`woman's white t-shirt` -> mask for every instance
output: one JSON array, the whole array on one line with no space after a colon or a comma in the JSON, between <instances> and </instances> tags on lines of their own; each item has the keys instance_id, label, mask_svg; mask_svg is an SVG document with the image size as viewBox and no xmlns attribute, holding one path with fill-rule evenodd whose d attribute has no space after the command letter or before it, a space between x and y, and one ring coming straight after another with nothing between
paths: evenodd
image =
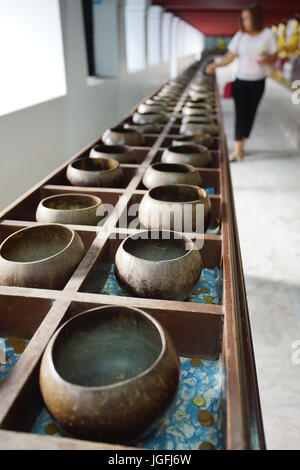
<instances>
[{"instance_id":1,"label":"woman's white t-shirt","mask_svg":"<svg viewBox=\"0 0 300 470\"><path fill-rule=\"evenodd\" d=\"M264 28L258 35L253 36L245 32L240 31L233 36L228 46L228 50L238 55L239 60L237 74L237 78L243 80L257 80L265 78L268 74L268 66L265 64L259 64L258 59L264 54L274 54L277 50L277 43L276 38L272 31L268 28Z\"/></svg>"}]
</instances>

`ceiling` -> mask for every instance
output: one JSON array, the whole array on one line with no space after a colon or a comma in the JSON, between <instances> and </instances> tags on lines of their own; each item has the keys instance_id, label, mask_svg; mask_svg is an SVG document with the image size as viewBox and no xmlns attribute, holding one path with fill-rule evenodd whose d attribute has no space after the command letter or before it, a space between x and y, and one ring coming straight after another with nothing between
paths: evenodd
<instances>
[{"instance_id":1,"label":"ceiling","mask_svg":"<svg viewBox=\"0 0 300 470\"><path fill-rule=\"evenodd\" d=\"M166 11L170 12L179 17L198 29L206 35L232 35L237 32L240 10L250 2L243 0L152 0L152 5L160 5L164 7ZM300 13L300 4L299 0L261 0L260 2L263 8L264 14L265 25L268 26L275 22L290 18L293 14Z\"/></svg>"}]
</instances>

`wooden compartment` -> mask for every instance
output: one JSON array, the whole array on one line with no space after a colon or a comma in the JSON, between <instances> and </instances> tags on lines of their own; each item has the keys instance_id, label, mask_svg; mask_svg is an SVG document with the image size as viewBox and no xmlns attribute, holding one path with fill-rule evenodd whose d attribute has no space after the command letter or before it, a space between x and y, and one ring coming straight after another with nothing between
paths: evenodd
<instances>
[{"instance_id":1,"label":"wooden compartment","mask_svg":"<svg viewBox=\"0 0 300 470\"><path fill-rule=\"evenodd\" d=\"M214 194L210 195L214 222L221 221L221 234L186 234L204 243L201 249L204 267L210 269L218 268L220 272L219 280L221 294L218 302L170 301L132 297L108 292L99 294L99 268L112 264L116 250L124 237L137 231L128 227L131 219L124 223L121 217L131 203L139 203L145 191L141 183L143 175L148 166L159 160L162 152L179 133L178 114L187 99L187 89L182 88L181 95L171 103L169 121L163 126L160 134L147 134L145 145L141 147L133 147L138 155L137 165L123 165L124 177L118 188L88 188L72 186L66 178L66 167L72 160L88 156L91 148L101 141L101 136L84 148L28 192L0 213L0 241L22 227L35 225L35 211L40 199L49 195L71 192L94 194L114 207L101 227L73 226L85 244L86 254L78 267L62 290L29 289L20 287L0 286L0 333L27 336L30 342L14 368L9 379L0 389L0 448L11 449L16 447L30 449L111 449L134 448L61 437L45 436L31 433L32 427L43 407L38 382L39 366L44 349L57 328L67 319L89 308L104 305L126 305L135 306L153 315L169 332L180 356L219 362L221 375L219 391L221 418L223 430L223 449L264 449L265 444L245 288L242 267L226 143L216 88L216 112L220 133L215 139L213 168L199 168L204 187L214 188ZM189 77L192 81L202 66L200 62ZM119 124L129 121L137 106Z\"/></svg>"},{"instance_id":2,"label":"wooden compartment","mask_svg":"<svg viewBox=\"0 0 300 470\"><path fill-rule=\"evenodd\" d=\"M127 230L119 231L115 233L115 237L111 237L107 240L102 249L99 256L94 263L80 288L80 292L84 292L98 294L102 293L111 267L114 264L115 254L122 241L128 236ZM203 263L203 268L213 269L217 267L221 269L221 241L219 236L208 236L204 239L198 235L194 235L194 241L198 236L199 244L203 246L200 251ZM170 304L171 301L161 301L159 302L166 304ZM104 272L103 265L107 266L107 271ZM113 282L117 283L116 278Z\"/></svg>"},{"instance_id":3,"label":"wooden compartment","mask_svg":"<svg viewBox=\"0 0 300 470\"><path fill-rule=\"evenodd\" d=\"M128 202L124 210L120 215L120 217L115 227L124 228L128 228L139 229L140 227L137 219L138 217L138 210L133 215L129 209L131 206L140 204L143 197L147 191L145 190L136 190L133 194L131 198ZM214 194L209 196L211 203L212 208L212 212L210 224L210 227L215 227L221 223L222 216L221 215L221 211L220 196ZM134 208L132 206L132 211Z\"/></svg>"},{"instance_id":4,"label":"wooden compartment","mask_svg":"<svg viewBox=\"0 0 300 470\"><path fill-rule=\"evenodd\" d=\"M202 180L202 188L208 188L213 189L213 193L216 195L220 194L220 173L219 169L215 168L206 168L197 168L201 176ZM161 158L162 151L158 151L155 156L152 163L160 162ZM138 186L138 190L145 190L147 189L143 184L141 180ZM142 170L141 179L143 176L146 170Z\"/></svg>"},{"instance_id":5,"label":"wooden compartment","mask_svg":"<svg viewBox=\"0 0 300 470\"><path fill-rule=\"evenodd\" d=\"M179 114L181 113L177 114L176 113L176 117L173 121L173 124L179 127L182 123L183 118L186 117L184 114ZM214 124L218 124L217 117L214 115L212 115L212 119ZM199 124L201 124L200 122ZM192 116L191 117L192 119Z\"/></svg>"},{"instance_id":6,"label":"wooden compartment","mask_svg":"<svg viewBox=\"0 0 300 470\"><path fill-rule=\"evenodd\" d=\"M0 224L0 243L2 243L8 236L17 231L23 228L28 227L34 225L21 221L19 223L16 221L7 222L6 221ZM92 244L96 236L96 232L84 230L81 226L76 226L76 231L82 240L86 251L88 251Z\"/></svg>"},{"instance_id":7,"label":"wooden compartment","mask_svg":"<svg viewBox=\"0 0 300 470\"><path fill-rule=\"evenodd\" d=\"M83 194L87 194L99 197L104 204L111 204L115 207L123 193L121 190L112 190L114 189L107 190L99 188L90 188L87 190L83 187L69 187L57 185L47 185L35 191L18 205L7 212L5 218L13 220L20 220L35 222L36 220L36 210L41 200L47 197L55 195L72 193Z\"/></svg>"},{"instance_id":8,"label":"wooden compartment","mask_svg":"<svg viewBox=\"0 0 300 470\"><path fill-rule=\"evenodd\" d=\"M205 168L219 168L220 158L220 152L215 150L211 150L212 159L212 163L211 167L202 167ZM153 161L154 162L160 162L161 160L162 155L164 151L165 150L159 150L156 155Z\"/></svg>"},{"instance_id":9,"label":"wooden compartment","mask_svg":"<svg viewBox=\"0 0 300 470\"><path fill-rule=\"evenodd\" d=\"M48 298L34 298L22 296L8 295L0 295L0 337L11 337L31 339L47 314L53 304L53 300Z\"/></svg>"},{"instance_id":10,"label":"wooden compartment","mask_svg":"<svg viewBox=\"0 0 300 470\"><path fill-rule=\"evenodd\" d=\"M136 164L142 164L145 159L148 153L151 148L151 145L145 145L143 146L130 146L131 150L135 151L136 157ZM90 149L81 156L80 154L77 158L83 158L84 156L88 157L90 152ZM147 134L147 136L154 137L154 140L156 140L158 136L154 136ZM96 143L99 144L104 144L101 140ZM91 145L91 149L92 147L97 144Z\"/></svg>"},{"instance_id":11,"label":"wooden compartment","mask_svg":"<svg viewBox=\"0 0 300 470\"><path fill-rule=\"evenodd\" d=\"M158 320L169 333L175 345L178 352L181 357L208 359L210 361L214 361L220 356L221 352L223 321L223 316L218 312L211 314L188 313L175 310L167 311L165 309L144 307L143 310L150 314ZM31 433L34 425L41 412L46 412L42 397L39 389L38 378L40 362L38 362L30 373L21 393L10 408L2 422L2 429L11 432L16 432ZM65 321L73 316L86 310L100 306L107 305L107 303L97 302L77 302L71 302L62 321ZM56 443L55 448L66 448L68 439L64 436L56 438ZM35 434L30 434L35 443L43 448L42 436ZM84 441L77 441L72 439L73 445L79 448L84 449L88 442ZM125 445L120 446L116 447L122 449L131 448ZM103 444L96 444L100 449ZM220 390L220 396L224 391ZM221 402L219 414L222 408ZM226 424L220 420L222 425ZM52 418L51 423L55 422Z\"/></svg>"},{"instance_id":12,"label":"wooden compartment","mask_svg":"<svg viewBox=\"0 0 300 470\"><path fill-rule=\"evenodd\" d=\"M169 131L169 133L165 138L161 144L160 147L165 148L172 146L172 141L179 138L179 137L183 137L183 135L179 135L179 126L175 127L173 125ZM209 150L216 151L220 151L219 142L219 138L217 137L213 137L214 142L213 147Z\"/></svg>"},{"instance_id":13,"label":"wooden compartment","mask_svg":"<svg viewBox=\"0 0 300 470\"><path fill-rule=\"evenodd\" d=\"M114 188L118 187L118 188L122 189L126 188L135 174L137 166L138 165L121 164L122 172L123 172L122 177L120 181L117 185L114 186ZM75 186L72 185L68 180L66 176L66 168L63 168L48 181L48 183L54 185L58 185L69 186L71 191Z\"/></svg>"},{"instance_id":14,"label":"wooden compartment","mask_svg":"<svg viewBox=\"0 0 300 470\"><path fill-rule=\"evenodd\" d=\"M139 147L143 148L152 147L152 146L155 142L157 138L157 136L156 135L152 135L144 134L144 143ZM120 124L127 122L133 125L135 125L131 120L127 120L121 123ZM103 144L103 143L102 139L100 139L95 143L99 144ZM129 146L133 148L137 146Z\"/></svg>"}]
</instances>

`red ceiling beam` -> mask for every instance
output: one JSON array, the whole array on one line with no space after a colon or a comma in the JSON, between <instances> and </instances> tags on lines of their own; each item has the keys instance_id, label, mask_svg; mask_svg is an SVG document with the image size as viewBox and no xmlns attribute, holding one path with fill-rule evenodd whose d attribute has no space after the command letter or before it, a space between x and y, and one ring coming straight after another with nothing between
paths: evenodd
<instances>
[{"instance_id":1,"label":"red ceiling beam","mask_svg":"<svg viewBox=\"0 0 300 470\"><path fill-rule=\"evenodd\" d=\"M213 10L224 11L241 10L250 1L246 0L153 0L152 4L161 5L166 9L171 11L204 10ZM268 10L295 11L300 9L299 0L289 0L285 2L282 0L261 0L260 2L264 10Z\"/></svg>"},{"instance_id":2,"label":"red ceiling beam","mask_svg":"<svg viewBox=\"0 0 300 470\"><path fill-rule=\"evenodd\" d=\"M169 11L178 16L205 34L210 35L231 36L237 31L238 27L240 11L247 2L247 0L203 0L199 1L195 0L153 0L151 4L159 4ZM288 18L300 10L300 5L299 0L290 0L285 3L281 0L261 0L264 11L264 21L267 26Z\"/></svg>"}]
</instances>

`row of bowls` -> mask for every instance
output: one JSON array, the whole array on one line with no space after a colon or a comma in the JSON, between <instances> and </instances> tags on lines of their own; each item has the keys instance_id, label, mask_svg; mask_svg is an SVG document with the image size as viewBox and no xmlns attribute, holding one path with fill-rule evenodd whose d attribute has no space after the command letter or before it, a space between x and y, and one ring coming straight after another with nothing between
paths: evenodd
<instances>
[{"instance_id":1,"label":"row of bowls","mask_svg":"<svg viewBox=\"0 0 300 470\"><path fill-rule=\"evenodd\" d=\"M152 187L144 195L139 206L138 217L141 227L149 229L167 229L176 230L184 232L196 232L201 233L208 228L211 218L211 202L205 190L198 185L196 180L195 185L189 184L164 184ZM36 213L36 220L41 223L55 223L75 225L97 225L101 220L103 215L101 206L102 201L99 197L87 194L70 193L48 196L40 201ZM201 179L200 174L191 167L186 174L196 177L197 175ZM204 219L202 228L199 226L201 214L200 206L203 206L203 215ZM162 173L154 168L153 168L153 172Z\"/></svg>"},{"instance_id":2,"label":"row of bowls","mask_svg":"<svg viewBox=\"0 0 300 470\"><path fill-rule=\"evenodd\" d=\"M117 251L114 260L116 277L119 283L128 293L141 297L180 300L186 299L192 291L201 275L202 265L201 257L193 242L183 234L168 230L146 230L129 236L122 242ZM84 245L79 235L72 228L59 224L42 224L37 226L24 228L14 233L4 240L0 247L0 284L4 285L50 289L62 289L80 262L85 253Z\"/></svg>"},{"instance_id":3,"label":"row of bowls","mask_svg":"<svg viewBox=\"0 0 300 470\"><path fill-rule=\"evenodd\" d=\"M126 146L114 146L97 145L91 150L90 157L86 158L80 158L70 163L67 168L66 176L70 183L75 186L92 187L115 187L119 185L121 181L123 172L119 162L126 163L136 161L136 156L135 152ZM161 163L180 164L187 164L196 167L207 167L212 165L212 155L208 148L197 143L188 144L184 144L184 141L175 141L175 145L165 149L161 157Z\"/></svg>"},{"instance_id":4,"label":"row of bowls","mask_svg":"<svg viewBox=\"0 0 300 470\"><path fill-rule=\"evenodd\" d=\"M175 348L167 333L157 321L148 314L140 310L121 306L109 306L86 311L72 318L57 331L46 348L40 368L40 388L47 407L52 416L73 436L85 439L115 443L130 443L141 439L162 421L169 407L174 401L178 392L180 364ZM183 299L187 297L200 277L202 266L201 257L198 250L193 249L193 242L183 235L169 232L158 232L158 237L149 238L149 232L142 232L139 237L132 235L125 239L118 248L115 258L115 274L119 283L131 294L146 297L168 298L176 292L177 299ZM165 184L148 190L142 201L139 212L145 213L156 212L153 202L160 207L161 201L170 202L174 200L181 203L184 198L189 201L205 195L205 191L197 186L178 184ZM162 178L164 183L181 173L201 177L194 168L184 163L163 161L151 166L143 181L146 187L151 187L152 182ZM95 148L91 156L98 158L103 148ZM142 115L148 108L142 107L137 110ZM160 171L162 166L167 167L167 171ZM172 154L173 149L169 149L166 155Z\"/></svg>"},{"instance_id":5,"label":"row of bowls","mask_svg":"<svg viewBox=\"0 0 300 470\"><path fill-rule=\"evenodd\" d=\"M85 439L115 443L130 443L142 438L162 421L170 405L174 402L178 390L180 365L176 351L167 333L155 319L141 310L120 306L98 308L81 313L65 323L55 334L49 343L43 356L40 371L40 386L42 395L49 411L56 420L73 436ZM141 279L136 278L139 284L145 277L145 269L138 264L146 255L152 258L154 248L150 249L147 243L136 245L130 237L124 241L118 250L116 264L120 263L116 273L120 281L127 284L129 280L129 272L135 274L137 269ZM161 263L170 278L171 256L181 254L178 240L170 251L155 248L155 256L163 254L164 259ZM122 257L123 250L129 258L125 267ZM175 258L172 272L178 279L178 271L174 271L176 264ZM153 261L147 260L146 266L149 270ZM186 267L190 270L190 264L187 256ZM145 287L150 282L147 272ZM154 267L154 276L157 280L156 271ZM160 240L166 246L166 241Z\"/></svg>"},{"instance_id":6,"label":"row of bowls","mask_svg":"<svg viewBox=\"0 0 300 470\"><path fill-rule=\"evenodd\" d=\"M26 285L34 287L61 288L80 261L84 253L84 246L77 233L66 227L54 225L46 229L41 226L24 229L12 235L1 244L0 251L0 280L1 284L18 285ZM157 227L148 222L151 213L164 214L164 208L173 203L179 208L178 214L182 215L182 207L189 203L192 207L192 226L195 226L193 212L200 203L204 206L205 220L205 226L207 227L211 212L210 201L205 191L199 187L200 182L194 181L197 185L179 184L171 184L165 180L164 183L149 190L144 197L141 205L140 218L141 225L147 228L164 228L163 217L159 217ZM70 215L70 218L64 219L64 223L77 223L74 217L78 213L85 216L84 224L91 218L95 224L95 213L101 202L96 196L86 195L70 195L66 194L48 198L40 205L37 211L37 220L42 221L49 216L44 214ZM195 176L200 175L187 165L183 168L185 154L194 158L209 158L208 149L200 146L175 146L165 150L161 164L165 168L169 165L173 165L171 172L159 171L163 168L151 168L150 173L144 180L147 186L152 186L151 179L155 173L161 174L180 173L177 169L184 170L183 174ZM119 166L119 162L110 158L98 158L78 159L72 163L87 165L82 173L90 174L89 165L101 168L100 172L109 173ZM173 216L173 227L167 223L169 229L174 227L177 216ZM63 264L62 272L57 276L58 267ZM71 209L65 209L65 204L71 204ZM83 184L89 187L89 183L85 180ZM40 264L39 260L46 261ZM106 165L110 167L103 170ZM110 174L107 178L111 181ZM43 278L45 273L47 278Z\"/></svg>"},{"instance_id":7,"label":"row of bowls","mask_svg":"<svg viewBox=\"0 0 300 470\"><path fill-rule=\"evenodd\" d=\"M46 405L51 414L72 436L84 439L117 443L130 443L142 438L161 422L177 395L180 368L177 353L167 333L157 321L147 313L137 309L120 306L108 306L89 310L73 317L59 328L48 344L43 357L40 370L40 389ZM115 274L119 283L131 294L148 297L185 299L190 293L201 275L202 265L201 256L191 240L184 235L168 231L158 231L154 237L147 231L127 237L118 248L115 258ZM69 227L57 223L25 228L11 235L0 245L0 283L33 287L62 288L84 255L84 248L81 238ZM65 194L47 198L49 210L65 211L65 203L73 205L69 210L78 211L83 209L86 197L89 202L89 208L94 210L100 199L89 195L71 195ZM170 185L151 189L149 195L155 200L174 199L174 194L179 197L182 191L194 191L187 199L193 199L201 187L186 185ZM189 166L181 163L161 163L157 165ZM171 86L180 84L179 78Z\"/></svg>"},{"instance_id":8,"label":"row of bowls","mask_svg":"<svg viewBox=\"0 0 300 470\"><path fill-rule=\"evenodd\" d=\"M215 99L211 87L211 82L202 76L200 78L196 77L194 81L190 85L188 89L188 99L185 103L181 111L183 116L179 132L186 135L208 133L211 135L218 135L218 127L215 123L214 116Z\"/></svg>"}]
</instances>

